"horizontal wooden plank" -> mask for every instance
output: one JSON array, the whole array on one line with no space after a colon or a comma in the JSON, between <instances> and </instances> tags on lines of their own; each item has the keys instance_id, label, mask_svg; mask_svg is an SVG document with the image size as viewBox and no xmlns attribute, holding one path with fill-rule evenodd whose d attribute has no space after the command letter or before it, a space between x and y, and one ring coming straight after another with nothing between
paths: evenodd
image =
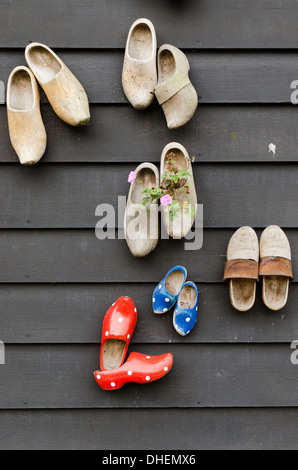
<instances>
[{"instance_id":1,"label":"horizontal wooden plank","mask_svg":"<svg viewBox=\"0 0 298 470\"><path fill-rule=\"evenodd\" d=\"M130 410L60 410L17 410L0 412L0 434L3 436L0 443L0 450L119 450L132 451L137 449L146 451L155 450L223 450L297 450L298 409L270 409L222 409Z\"/></svg>"},{"instance_id":2,"label":"horizontal wooden plank","mask_svg":"<svg viewBox=\"0 0 298 470\"><path fill-rule=\"evenodd\" d=\"M291 285L288 303L281 312L269 312L263 304L260 285L258 289L254 309L245 314L240 314L231 307L227 286L223 283L219 284L197 284L199 292L199 311L198 322L191 334L183 338L176 333L172 325L173 311L165 315L154 315L151 306L152 294L156 284L113 284L71 285L0 285L1 309L1 330L0 339L6 344L36 344L40 343L51 344L79 343L98 344L101 340L102 324L105 313L115 299L123 295L127 295L133 298L138 309L138 320L136 329L132 339L132 344L143 343L252 343L291 343L294 336L298 338L297 312L298 292L298 284Z\"/></svg>"},{"instance_id":3,"label":"horizontal wooden plank","mask_svg":"<svg viewBox=\"0 0 298 470\"><path fill-rule=\"evenodd\" d=\"M144 385L130 384L114 393L105 392L100 389L94 380L93 371L98 369L99 346L91 345L62 345L50 346L28 345L24 346L8 345L5 349L5 365L0 366L0 409L113 408L181 408L238 407L289 407L298 405L297 390L298 383L297 366L292 365L290 359L292 351L289 344L275 345L202 345L180 344L154 345L134 345L131 350L152 355L172 352L174 359L174 366L168 375L158 382Z\"/></svg>"},{"instance_id":4,"label":"horizontal wooden plank","mask_svg":"<svg viewBox=\"0 0 298 470\"><path fill-rule=\"evenodd\" d=\"M56 117L49 105L43 105L43 116L48 138L47 151L39 165L45 163L123 162L140 163L144 161L159 162L163 146L172 141L180 142L187 148L190 154L196 156L196 162L297 162L298 135L296 131L298 127L298 115L296 107L291 105L202 105L189 124L177 130L170 131L165 124L163 115L157 105L142 113L136 112L131 106L91 105L92 124L88 126L76 129L66 125ZM0 139L2 144L0 158L0 162L20 163L11 145L8 132L6 110L4 106L0 106ZM276 155L269 151L269 143L276 145Z\"/></svg>"},{"instance_id":5,"label":"horizontal wooden plank","mask_svg":"<svg viewBox=\"0 0 298 470\"><path fill-rule=\"evenodd\" d=\"M0 199L1 203L0 228L94 228L106 213L100 212L101 216L95 216L96 208L101 204L111 204L110 213L114 220L113 226L120 227L123 222L125 203L129 190L128 173L135 168L134 164L104 164L70 165L66 164L54 165L39 165L25 168L20 165L3 165L0 169ZM274 223L283 227L297 228L298 218L296 165L292 163L274 165L265 163L255 164L207 164L198 162L194 167L194 174L199 204L204 205L204 228L237 228L243 225L250 225L254 227L263 227ZM124 198L124 203L118 200L119 195Z\"/></svg>"},{"instance_id":6,"label":"horizontal wooden plank","mask_svg":"<svg viewBox=\"0 0 298 470\"><path fill-rule=\"evenodd\" d=\"M94 230L25 230L21 232L17 230L0 230L0 256L1 262L0 283L93 283L153 282L158 283L172 266L176 264L184 265L188 270L189 279L195 282L222 282L228 242L235 230L225 229L218 230L206 229L204 233L204 243L201 250L194 251L188 250L197 246L187 246L193 241L177 240L161 240L155 251L146 258L137 259L133 257L127 247L125 240L97 240ZM289 228L286 232L291 245L294 273L296 279L296 261L298 257L298 243L297 230Z\"/></svg>"},{"instance_id":7,"label":"horizontal wooden plank","mask_svg":"<svg viewBox=\"0 0 298 470\"><path fill-rule=\"evenodd\" d=\"M296 48L298 42L296 21L298 8L296 0L255 0L251 1L247 0L216 0L211 2L207 0L189 0L185 3L177 2L164 2L156 8L156 3L143 0L79 0L53 0L49 3L45 0L2 0L0 7L0 47L23 47L30 41L41 41L55 47L80 47L97 48L104 47L117 48L124 46L128 30L135 19L141 17L148 17L153 21L156 27L159 44L171 43L190 48Z\"/></svg>"},{"instance_id":8,"label":"horizontal wooden plank","mask_svg":"<svg viewBox=\"0 0 298 470\"><path fill-rule=\"evenodd\" d=\"M200 103L291 103L291 82L298 80L297 69L298 52L203 52L189 51L187 54L191 68L190 78L195 87L200 98ZM119 104L128 102L122 89L121 79L124 51L87 51L69 50L60 52L60 57L78 78L86 89L90 103L108 103ZM0 49L1 73L1 81L6 82L11 71L16 66L25 63L24 54L17 50L10 52ZM143 113L135 110L140 119ZM163 115L161 107L158 112ZM154 105L158 107L156 99ZM164 127L166 123L164 118ZM187 127L191 126L190 122Z\"/></svg>"}]
</instances>

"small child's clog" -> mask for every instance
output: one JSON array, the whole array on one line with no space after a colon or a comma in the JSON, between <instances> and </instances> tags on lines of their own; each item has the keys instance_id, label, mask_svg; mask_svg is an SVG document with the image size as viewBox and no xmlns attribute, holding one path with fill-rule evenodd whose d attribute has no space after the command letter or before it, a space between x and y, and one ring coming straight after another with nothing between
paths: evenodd
<instances>
[{"instance_id":1,"label":"small child's clog","mask_svg":"<svg viewBox=\"0 0 298 470\"><path fill-rule=\"evenodd\" d=\"M173 318L173 324L175 329L180 336L185 336L189 334L193 329L197 321L198 309L198 291L196 286L193 282L189 281L184 284L184 285L178 299Z\"/></svg>"},{"instance_id":2,"label":"small child's clog","mask_svg":"<svg viewBox=\"0 0 298 470\"><path fill-rule=\"evenodd\" d=\"M158 314L162 314L168 312L175 304L179 296L187 277L187 271L185 267L181 266L175 266L169 270L169 271L162 281L158 285L155 289L153 295L152 301L153 309L154 313Z\"/></svg>"}]
</instances>

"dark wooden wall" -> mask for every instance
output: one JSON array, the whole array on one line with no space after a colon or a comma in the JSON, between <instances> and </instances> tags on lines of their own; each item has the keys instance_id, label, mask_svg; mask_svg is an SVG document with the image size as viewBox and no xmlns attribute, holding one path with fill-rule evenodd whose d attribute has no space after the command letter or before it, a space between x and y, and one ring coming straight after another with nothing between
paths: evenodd
<instances>
[{"instance_id":1,"label":"dark wooden wall","mask_svg":"<svg viewBox=\"0 0 298 470\"><path fill-rule=\"evenodd\" d=\"M277 224L285 229L291 243L296 274L298 259L298 206L297 202L298 110L290 101L292 81L298 80L298 2L294 0L151 0L0 0L0 79L5 82L14 66L24 64L24 48L31 41L43 42L55 49L85 86L91 101L92 125L81 129L70 128L57 118L43 96L42 110L48 134L48 149L41 163L31 169L20 166L9 142L5 105L0 105L0 303L0 339L5 343L6 363L0 366L0 449L297 449L298 413L298 367L290 363L290 343L298 338L298 283L292 283L288 304L282 312L272 313L263 306L259 286L256 305L249 313L237 313L230 305L227 287L221 282L227 243L234 230L242 225L252 225L258 233L269 224ZM143 161L158 162L164 145L175 140L181 142L197 160L194 167L199 202L204 204L204 246L199 252L185 252L180 241L162 241L149 259L137 260L130 255L124 240L98 241L95 235L95 208L101 203L117 204L117 196L128 193L127 174ZM168 42L182 48L189 56L192 80L200 97L200 106L193 120L181 130L168 131L161 108L156 104L144 112L137 112L127 102L121 87L121 71L126 37L132 22L139 17L148 17L156 26L159 46ZM131 385L112 393L100 391L94 380L93 372L98 366L102 320L107 308L120 295L130 295L138 306L139 320L130 350L153 354L173 352L174 368L164 380L145 386ZM153 316L150 297L156 284L171 266L184 263L200 291L199 323L185 340L174 333L171 315ZM277 145L276 155L267 151L270 143Z\"/></svg>"}]
</instances>

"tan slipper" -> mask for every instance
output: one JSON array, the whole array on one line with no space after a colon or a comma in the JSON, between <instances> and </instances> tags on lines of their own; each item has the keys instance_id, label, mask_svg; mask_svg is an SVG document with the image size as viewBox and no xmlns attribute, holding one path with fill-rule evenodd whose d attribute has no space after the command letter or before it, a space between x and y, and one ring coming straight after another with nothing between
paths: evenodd
<instances>
[{"instance_id":1,"label":"tan slipper","mask_svg":"<svg viewBox=\"0 0 298 470\"><path fill-rule=\"evenodd\" d=\"M88 124L90 120L90 112L88 98L84 89L78 80L55 53L48 46L38 43L33 43L26 47L25 56L28 65L46 94L48 99L56 114L65 122L73 126L80 126Z\"/></svg>"},{"instance_id":2,"label":"tan slipper","mask_svg":"<svg viewBox=\"0 0 298 470\"><path fill-rule=\"evenodd\" d=\"M244 312L250 310L253 306L255 302L256 292L256 282L258 279L259 264L258 266L259 256L259 245L257 236L254 230L250 227L245 226L237 230L231 238L227 250L227 261L225 267L224 280L229 281L229 287L231 303L236 310Z\"/></svg>"},{"instance_id":3,"label":"tan slipper","mask_svg":"<svg viewBox=\"0 0 298 470\"><path fill-rule=\"evenodd\" d=\"M125 95L134 108L141 110L147 108L152 102L154 98L154 92L157 82L157 68L156 64L157 44L156 32L152 22L145 18L141 18L134 22L129 32L127 40L122 75L122 84Z\"/></svg>"},{"instance_id":4,"label":"tan slipper","mask_svg":"<svg viewBox=\"0 0 298 470\"><path fill-rule=\"evenodd\" d=\"M288 299L289 285L290 280L293 280L293 275L291 257L291 248L287 237L280 227L272 225L266 228L261 235L260 244L260 267L259 272L260 276L263 276L262 291L263 301L268 308L275 311L282 309L286 304Z\"/></svg>"},{"instance_id":5,"label":"tan slipper","mask_svg":"<svg viewBox=\"0 0 298 470\"><path fill-rule=\"evenodd\" d=\"M150 204L145 206L140 204L146 195L143 192L145 188L159 187L159 173L157 167L150 163L143 163L137 167L135 171L136 177L130 188L124 219L124 231L127 244L134 257L144 257L150 254L156 248L159 238L159 228L158 199Z\"/></svg>"},{"instance_id":6,"label":"tan slipper","mask_svg":"<svg viewBox=\"0 0 298 470\"><path fill-rule=\"evenodd\" d=\"M33 74L27 67L20 66L15 68L9 77L7 89L7 110L10 139L13 147L22 165L34 165L41 159L46 149L47 137L40 110L40 97L37 83Z\"/></svg>"},{"instance_id":7,"label":"tan slipper","mask_svg":"<svg viewBox=\"0 0 298 470\"><path fill-rule=\"evenodd\" d=\"M173 129L178 128L184 125L193 117L198 105L198 97L195 89L190 81L189 76L190 67L187 57L182 51L175 47L170 45L164 45L159 49L158 56L158 84L155 91L156 98L163 109L167 122L168 128Z\"/></svg>"},{"instance_id":8,"label":"tan slipper","mask_svg":"<svg viewBox=\"0 0 298 470\"><path fill-rule=\"evenodd\" d=\"M190 174L186 178L181 180L181 184L175 190L175 195L173 195L179 203L181 208L173 218L170 217L171 206L168 207L161 205L161 211L163 223L170 237L176 239L182 239L189 233L194 223L197 210L197 196L190 157L185 147L178 143L172 142L165 147L162 153L160 171L161 185L167 185L167 180L166 173L170 171L172 163L172 161L178 170L185 170Z\"/></svg>"}]
</instances>

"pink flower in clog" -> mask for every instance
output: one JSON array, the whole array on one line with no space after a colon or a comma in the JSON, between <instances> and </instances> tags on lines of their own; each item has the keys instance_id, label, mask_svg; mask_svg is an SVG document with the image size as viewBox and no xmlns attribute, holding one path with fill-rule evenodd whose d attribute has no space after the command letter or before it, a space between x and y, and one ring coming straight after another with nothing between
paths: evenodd
<instances>
[{"instance_id":1,"label":"pink flower in clog","mask_svg":"<svg viewBox=\"0 0 298 470\"><path fill-rule=\"evenodd\" d=\"M166 194L168 195L163 196L160 200L161 204L164 206L168 206L172 203L172 199L170 195Z\"/></svg>"},{"instance_id":2,"label":"pink flower in clog","mask_svg":"<svg viewBox=\"0 0 298 470\"><path fill-rule=\"evenodd\" d=\"M130 183L134 183L135 179L136 179L137 175L134 171L131 171L128 178L128 182Z\"/></svg>"}]
</instances>

